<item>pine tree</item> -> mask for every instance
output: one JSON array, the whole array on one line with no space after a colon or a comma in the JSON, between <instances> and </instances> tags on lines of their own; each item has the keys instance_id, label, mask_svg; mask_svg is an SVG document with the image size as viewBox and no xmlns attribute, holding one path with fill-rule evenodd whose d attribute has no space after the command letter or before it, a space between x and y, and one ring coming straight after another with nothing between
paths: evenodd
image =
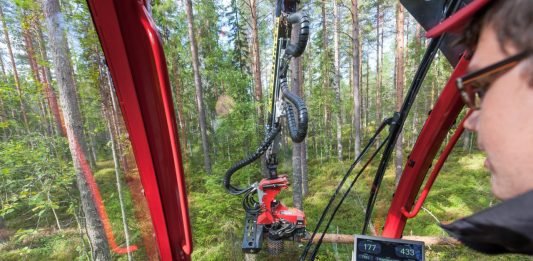
<instances>
[{"instance_id":1,"label":"pine tree","mask_svg":"<svg viewBox=\"0 0 533 261\"><path fill-rule=\"evenodd\" d=\"M86 228L88 236L92 246L93 260L110 260L109 247L100 218L96 209L96 206L82 167L84 155L86 152L86 146L82 122L81 113L79 109L77 92L75 88L73 69L69 56L69 49L65 35L64 28L64 23L58 0L45 0L43 3L43 9L46 18L54 67L58 82L61 106L65 117L65 122L70 150L75 169L78 188L80 193L82 206L86 221Z\"/></svg>"},{"instance_id":2,"label":"pine tree","mask_svg":"<svg viewBox=\"0 0 533 261\"><path fill-rule=\"evenodd\" d=\"M201 137L204 156L204 165L205 171L209 174L211 174L211 163L209 145L207 133L206 114L204 106L203 96L202 83L200 72L200 63L198 55L198 47L196 41L192 4L192 0L185 0L187 17L189 37L192 58L192 62L194 75L194 79L196 92L196 103L198 111L200 128Z\"/></svg>"}]
</instances>

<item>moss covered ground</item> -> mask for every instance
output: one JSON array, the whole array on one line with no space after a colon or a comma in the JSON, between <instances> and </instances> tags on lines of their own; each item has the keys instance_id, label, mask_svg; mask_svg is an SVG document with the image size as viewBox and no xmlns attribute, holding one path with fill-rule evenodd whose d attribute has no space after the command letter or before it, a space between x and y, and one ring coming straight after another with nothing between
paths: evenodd
<instances>
[{"instance_id":1,"label":"moss covered ground","mask_svg":"<svg viewBox=\"0 0 533 261\"><path fill-rule=\"evenodd\" d=\"M448 222L475 212L498 202L490 192L489 176L483 168L484 159L481 153L466 154L458 152L452 155L444 167L419 215L408 221L405 231L405 235L430 236L446 236L438 226L439 222ZM241 205L241 197L228 195L221 185L221 175L203 175L187 172L191 220L193 225L194 245L193 260L245 260L240 248L244 215ZM82 246L88 243L73 226L59 232L46 229L15 231L8 242L0 243L0 260L89 260ZM309 231L314 228L322 211L342 176L349 167L350 162L327 161L327 162L309 161L309 193L305 198L304 205ZM372 166L363 175L345 201L328 230L328 233L353 234L361 232L364 214L363 206L366 202L376 166ZM118 242L123 242L122 224L112 161L99 162L95 174ZM488 256L474 252L462 246L426 246L426 260L533 260L527 256L510 255ZM378 231L382 228L394 187L394 174L390 167L384 180L374 212L373 225ZM140 222L136 219L128 186L123 186L129 226L132 242L142 248L133 255L134 260L147 260L140 231ZM349 245L324 243L319 252L317 260L350 260L353 247ZM283 254L271 257L265 250L256 256L256 260L296 260L304 248L302 243L286 242ZM280 200L287 205L292 205L291 189L280 194ZM126 260L126 256L113 255L113 260ZM224 173L224 168L215 166L214 173ZM288 172L288 166L281 165L281 172Z\"/></svg>"}]
</instances>

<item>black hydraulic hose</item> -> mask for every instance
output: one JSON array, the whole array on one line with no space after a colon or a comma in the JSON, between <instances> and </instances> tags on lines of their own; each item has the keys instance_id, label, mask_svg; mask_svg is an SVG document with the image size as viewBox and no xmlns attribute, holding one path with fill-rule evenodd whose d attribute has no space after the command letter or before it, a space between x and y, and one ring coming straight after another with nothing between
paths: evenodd
<instances>
[{"instance_id":1,"label":"black hydraulic hose","mask_svg":"<svg viewBox=\"0 0 533 261\"><path fill-rule=\"evenodd\" d=\"M287 20L290 25L298 23L300 24L300 31L298 36L298 40L294 43L289 44L285 51L289 55L293 57L299 57L304 51L306 47L309 37L309 20L307 15L301 11L288 15Z\"/></svg>"},{"instance_id":2,"label":"black hydraulic hose","mask_svg":"<svg viewBox=\"0 0 533 261\"><path fill-rule=\"evenodd\" d=\"M296 107L298 118L298 123L296 121L293 109L291 104L287 104L286 110L289 133L293 142L298 143L302 142L305 138L307 133L308 127L308 112L306 106L304 102L300 97L288 90L287 78L282 78L280 84L284 99L285 98Z\"/></svg>"},{"instance_id":3,"label":"black hydraulic hose","mask_svg":"<svg viewBox=\"0 0 533 261\"><path fill-rule=\"evenodd\" d=\"M260 209L260 203L255 200L255 194L257 193L257 189L258 188L254 187L245 193L244 192L244 197L242 203L243 207L247 213L251 214L255 214L259 213Z\"/></svg>"},{"instance_id":4,"label":"black hydraulic hose","mask_svg":"<svg viewBox=\"0 0 533 261\"><path fill-rule=\"evenodd\" d=\"M238 162L231 167L226 173L224 177L224 185L227 190L230 194L237 195L245 193L249 191L253 190L253 186L246 188L241 188L231 185L231 178L234 173L240 169L250 164L259 158L263 155L276 137L279 133L281 129L279 126L274 126L270 131L265 140L256 150L253 154L250 155L246 158Z\"/></svg>"},{"instance_id":5,"label":"black hydraulic hose","mask_svg":"<svg viewBox=\"0 0 533 261\"><path fill-rule=\"evenodd\" d=\"M322 234L313 251L311 254L311 260L314 260L323 241L325 234L329 228L333 219L340 207L359 178L378 153L383 147L389 139L390 135L383 141L382 141L377 150L373 153L371 157L365 164L358 173L344 194L340 201L335 208L323 231L324 231Z\"/></svg>"},{"instance_id":6,"label":"black hydraulic hose","mask_svg":"<svg viewBox=\"0 0 533 261\"><path fill-rule=\"evenodd\" d=\"M347 172L337 187L334 193L331 197L326 207L323 211L321 216L314 230L312 235L309 240L299 260L304 260L318 231L328 211L336 197L340 192L341 189L356 165L360 162L362 158L368 151L375 142L377 137L382 131L385 127L391 123L392 119L393 118L389 118L382 122L379 128L375 132L361 152L352 164Z\"/></svg>"},{"instance_id":7,"label":"black hydraulic hose","mask_svg":"<svg viewBox=\"0 0 533 261\"><path fill-rule=\"evenodd\" d=\"M362 233L363 235L366 234L368 225L369 225L375 203L384 174L393 151L398 137L403 127L405 121L413 104L424 79L444 37L442 35L433 39L432 39L428 47L420 65L417 70L412 83L400 110L395 116L395 122L391 127L390 138L382 156L376 175L374 179L367 205ZM448 17L457 10L460 0L452 0L445 14L444 18Z\"/></svg>"}]
</instances>

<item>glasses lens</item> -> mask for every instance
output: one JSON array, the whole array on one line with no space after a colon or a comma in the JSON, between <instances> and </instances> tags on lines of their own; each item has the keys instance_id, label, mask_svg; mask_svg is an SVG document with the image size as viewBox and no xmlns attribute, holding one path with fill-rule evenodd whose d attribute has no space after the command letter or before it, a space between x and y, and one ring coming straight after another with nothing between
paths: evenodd
<instances>
[{"instance_id":1,"label":"glasses lens","mask_svg":"<svg viewBox=\"0 0 533 261\"><path fill-rule=\"evenodd\" d=\"M474 91L474 87L471 80L467 82L462 82L462 85L461 96L464 102L468 107L473 108L475 107L476 96Z\"/></svg>"},{"instance_id":2,"label":"glasses lens","mask_svg":"<svg viewBox=\"0 0 533 261\"><path fill-rule=\"evenodd\" d=\"M463 82L463 99L467 105L471 108L476 109L480 108L481 101L486 91L490 85L489 79L485 78L477 78L479 79L474 79L467 81Z\"/></svg>"}]
</instances>

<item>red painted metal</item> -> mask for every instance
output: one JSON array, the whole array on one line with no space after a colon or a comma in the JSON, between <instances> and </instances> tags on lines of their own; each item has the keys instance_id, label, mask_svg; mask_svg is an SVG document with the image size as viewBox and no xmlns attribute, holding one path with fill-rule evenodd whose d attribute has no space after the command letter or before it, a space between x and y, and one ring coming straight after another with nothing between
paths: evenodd
<instances>
[{"instance_id":1,"label":"red painted metal","mask_svg":"<svg viewBox=\"0 0 533 261\"><path fill-rule=\"evenodd\" d=\"M280 202L275 200L277 195L281 192L282 189L288 189L289 183L287 175L281 175L274 179L262 179L257 188L264 193L261 200L261 213L257 219L257 224L270 225L281 220L287 221L298 226L305 227L306 221L304 212L295 208L289 208Z\"/></svg>"},{"instance_id":2,"label":"red painted metal","mask_svg":"<svg viewBox=\"0 0 533 261\"><path fill-rule=\"evenodd\" d=\"M434 107L427 119L423 127L408 159L392 201L385 223L382 236L392 238L401 238L407 219L402 213L402 208L410 209L413 204L418 192L435 156L446 136L446 135L453 125L464 105L457 90L455 80L457 77L464 74L468 65L468 61L463 56L456 67Z\"/></svg>"},{"instance_id":3,"label":"red painted metal","mask_svg":"<svg viewBox=\"0 0 533 261\"><path fill-rule=\"evenodd\" d=\"M127 128L150 212L161 260L189 260L192 249L192 240L185 183L174 112L166 63L159 35L142 1L134 0L88 0L89 7L115 86L116 91Z\"/></svg>"},{"instance_id":4,"label":"red painted metal","mask_svg":"<svg viewBox=\"0 0 533 261\"><path fill-rule=\"evenodd\" d=\"M428 179L417 201L411 211L409 211L404 207L402 207L401 211L404 216L408 218L412 218L417 215L426 199L428 194L432 187L432 186L449 155L452 151L457 142L464 131L464 122L472 112L472 110L470 110L460 123L454 134L439 157L439 158Z\"/></svg>"}]
</instances>

